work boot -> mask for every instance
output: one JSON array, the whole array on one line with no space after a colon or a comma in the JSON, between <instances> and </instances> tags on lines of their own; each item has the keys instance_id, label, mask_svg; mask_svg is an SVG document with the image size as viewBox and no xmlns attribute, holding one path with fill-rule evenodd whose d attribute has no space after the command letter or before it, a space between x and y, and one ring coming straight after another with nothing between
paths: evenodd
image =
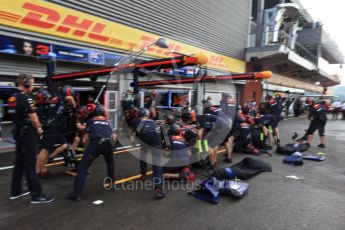
<instances>
[{"instance_id":1,"label":"work boot","mask_svg":"<svg viewBox=\"0 0 345 230\"><path fill-rule=\"evenodd\" d=\"M140 181L146 181L147 179L147 175L145 174L141 174L141 176L139 178Z\"/></svg>"},{"instance_id":2,"label":"work boot","mask_svg":"<svg viewBox=\"0 0 345 230\"><path fill-rule=\"evenodd\" d=\"M325 148L325 145L323 144L319 144L318 147L323 148Z\"/></svg>"},{"instance_id":3,"label":"work boot","mask_svg":"<svg viewBox=\"0 0 345 230\"><path fill-rule=\"evenodd\" d=\"M164 198L166 195L163 190L162 188L156 188L154 192L155 193L155 197L158 199Z\"/></svg>"},{"instance_id":4,"label":"work boot","mask_svg":"<svg viewBox=\"0 0 345 230\"><path fill-rule=\"evenodd\" d=\"M231 164L232 162L232 158L229 158L227 157L223 159L224 162L229 163Z\"/></svg>"},{"instance_id":5,"label":"work boot","mask_svg":"<svg viewBox=\"0 0 345 230\"><path fill-rule=\"evenodd\" d=\"M80 202L81 200L81 196L77 195L73 193L69 193L67 196L67 200L68 199L74 202Z\"/></svg>"}]
</instances>

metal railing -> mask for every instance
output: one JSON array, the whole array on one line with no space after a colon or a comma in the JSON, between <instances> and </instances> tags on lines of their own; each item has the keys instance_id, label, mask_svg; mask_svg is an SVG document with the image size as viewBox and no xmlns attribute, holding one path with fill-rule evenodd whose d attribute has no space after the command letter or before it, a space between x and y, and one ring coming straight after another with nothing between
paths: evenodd
<instances>
[{"instance_id":1,"label":"metal railing","mask_svg":"<svg viewBox=\"0 0 345 230\"><path fill-rule=\"evenodd\" d=\"M279 31L279 35L278 42L268 42L268 44L260 47L269 47L275 45L284 45L291 50L303 58L309 61L316 66L318 65L318 59L317 55L313 53L309 50L303 45L296 40L298 39L292 37L284 31L280 30L282 31ZM259 47L255 45L255 37L258 36L254 34L250 34L248 37L249 41L248 42L248 48L253 47ZM272 31L269 32L269 34L272 35ZM268 40L271 36L267 36Z\"/></svg>"},{"instance_id":2,"label":"metal railing","mask_svg":"<svg viewBox=\"0 0 345 230\"><path fill-rule=\"evenodd\" d=\"M281 36L285 38L281 39L280 40L281 44L283 44L287 47L295 52L295 53L311 62L312 63L317 66L318 62L318 60L317 55L313 53L309 50L303 45L297 41L297 37L295 38L294 38L290 36L284 31L280 31Z\"/></svg>"}]
</instances>

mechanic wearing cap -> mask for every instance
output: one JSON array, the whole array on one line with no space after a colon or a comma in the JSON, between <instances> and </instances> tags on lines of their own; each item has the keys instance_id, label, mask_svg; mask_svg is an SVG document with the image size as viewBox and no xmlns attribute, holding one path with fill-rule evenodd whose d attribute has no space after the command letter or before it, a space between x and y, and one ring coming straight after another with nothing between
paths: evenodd
<instances>
[{"instance_id":1,"label":"mechanic wearing cap","mask_svg":"<svg viewBox=\"0 0 345 230\"><path fill-rule=\"evenodd\" d=\"M77 171L77 175L75 179L73 192L67 195L68 199L72 200L77 202L81 200L81 196L86 179L88 169L92 163L99 155L103 155L107 166L107 170L108 176L107 180L112 183L115 182L115 170L113 154L113 144L116 140L116 135L112 131L111 127L106 117L106 113L103 105L98 104L95 109L92 118L88 119L86 128L86 132L84 139L86 143L89 143L84 153L81 161L78 166Z\"/></svg>"},{"instance_id":2,"label":"mechanic wearing cap","mask_svg":"<svg viewBox=\"0 0 345 230\"><path fill-rule=\"evenodd\" d=\"M36 112L36 103L31 96L34 86L34 78L28 74L20 74L17 79L18 90L14 95L9 98L8 105L8 111L12 118L15 125L15 128L13 132L16 143L16 157L13 172L11 191L11 200L27 195L31 193L31 204L48 203L54 201L55 199L46 195L43 193L40 180L35 170L38 139L38 135L42 135L43 129ZM25 171L28 187L30 192L23 192L21 182Z\"/></svg>"},{"instance_id":3,"label":"mechanic wearing cap","mask_svg":"<svg viewBox=\"0 0 345 230\"><path fill-rule=\"evenodd\" d=\"M311 121L311 122L307 131L308 137L308 143L311 144L313 137L313 133L317 130L318 130L320 138L320 143L317 147L324 148L325 148L325 137L324 132L325 134L325 128L327 121L326 108L325 101L321 100L320 100L313 106L308 117Z\"/></svg>"},{"instance_id":4,"label":"mechanic wearing cap","mask_svg":"<svg viewBox=\"0 0 345 230\"><path fill-rule=\"evenodd\" d=\"M140 161L140 167L141 179L145 179L146 174L147 170L147 165L146 160L151 152L153 174L154 180L154 189L156 198L161 198L166 197L162 187L163 180L162 177L162 173L161 160L163 152L162 149L162 144L161 131L160 126L157 125L155 121L149 118L150 112L145 108L141 108L138 112L139 121L136 127L136 134L140 141L141 146Z\"/></svg>"}]
</instances>

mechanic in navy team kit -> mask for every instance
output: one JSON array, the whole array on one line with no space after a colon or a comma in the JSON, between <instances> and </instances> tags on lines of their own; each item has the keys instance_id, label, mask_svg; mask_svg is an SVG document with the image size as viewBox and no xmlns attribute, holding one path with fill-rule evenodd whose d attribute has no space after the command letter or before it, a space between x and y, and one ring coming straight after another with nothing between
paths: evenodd
<instances>
[{"instance_id":1,"label":"mechanic in navy team kit","mask_svg":"<svg viewBox=\"0 0 345 230\"><path fill-rule=\"evenodd\" d=\"M84 137L87 147L84 153L81 161L78 166L77 171L77 175L75 179L73 191L72 193L68 194L68 198L73 201L77 202L81 200L81 196L86 179L88 169L92 163L99 155L103 155L107 166L108 180L110 182L115 182L115 170L113 154L113 144L116 140L116 136L113 132L107 118L105 109L103 105L98 104L95 109L93 113L93 117L87 120L86 131L87 132Z\"/></svg>"},{"instance_id":2,"label":"mechanic in navy team kit","mask_svg":"<svg viewBox=\"0 0 345 230\"><path fill-rule=\"evenodd\" d=\"M191 155L188 144L185 139L183 135L181 125L174 123L170 125L168 133L169 135L169 157L170 161L164 166L163 171L163 179L178 179L181 181L187 181L189 173L185 173L186 170L191 171L187 167L189 164L189 158Z\"/></svg>"},{"instance_id":3,"label":"mechanic in navy team kit","mask_svg":"<svg viewBox=\"0 0 345 230\"><path fill-rule=\"evenodd\" d=\"M209 149L210 169L215 170L217 159L218 146L222 143L227 136L230 131L230 127L231 123L227 115L220 109L212 106L209 101L204 101L204 115L198 117L198 121L201 127L200 132L200 139L206 139L208 143Z\"/></svg>"},{"instance_id":4,"label":"mechanic in navy team kit","mask_svg":"<svg viewBox=\"0 0 345 230\"><path fill-rule=\"evenodd\" d=\"M266 109L267 113L273 116L273 118L271 124L272 130L275 137L276 143L279 144L280 142L280 136L278 126L278 124L281 118L281 114L282 108L281 101L278 96L278 98L273 98L272 95L267 95L266 98Z\"/></svg>"},{"instance_id":5,"label":"mechanic in navy team kit","mask_svg":"<svg viewBox=\"0 0 345 230\"><path fill-rule=\"evenodd\" d=\"M13 173L11 189L11 195L10 199L15 199L27 195L31 193L31 204L48 203L56 200L52 197L48 196L43 193L40 179L36 172L36 158L38 141L39 136L43 134L43 129L36 112L36 103L31 96L34 86L34 78L28 74L20 74L17 79L18 90L14 95L9 98L8 107L9 114L12 116L15 127L13 132L16 143L16 156ZM21 183L24 173L25 173L29 190L29 192L23 191Z\"/></svg>"},{"instance_id":6,"label":"mechanic in navy team kit","mask_svg":"<svg viewBox=\"0 0 345 230\"><path fill-rule=\"evenodd\" d=\"M146 175L147 169L147 165L146 161L148 156L151 154L152 162L155 197L160 198L166 197L162 187L163 180L162 177L162 173L161 158L163 153L162 148L162 143L161 130L154 120L150 119L150 113L148 109L142 108L138 112L139 119L136 126L136 135L140 141L141 146L140 161L140 168L141 178L144 179Z\"/></svg>"},{"instance_id":7,"label":"mechanic in navy team kit","mask_svg":"<svg viewBox=\"0 0 345 230\"><path fill-rule=\"evenodd\" d=\"M227 163L232 163L233 144L234 142L234 130L235 132L233 125L237 112L237 107L235 99L234 99L229 95L224 93L223 98L220 102L220 106L221 106L223 112L224 112L231 123L232 127L228 132L228 133L224 140L224 146L226 150L226 155L223 161Z\"/></svg>"},{"instance_id":8,"label":"mechanic in navy team kit","mask_svg":"<svg viewBox=\"0 0 345 230\"><path fill-rule=\"evenodd\" d=\"M83 142L83 138L85 133L87 121L88 120L90 116L87 106L83 105L80 105L76 112L76 129L75 136L73 141L72 148L75 151L81 142L82 144Z\"/></svg>"},{"instance_id":9,"label":"mechanic in navy team kit","mask_svg":"<svg viewBox=\"0 0 345 230\"><path fill-rule=\"evenodd\" d=\"M56 128L53 122L51 122L51 115L52 109L50 101L51 100L51 96L49 92L45 90L39 90L36 95L37 109L37 113L40 120L42 124L43 131L44 131L39 142L39 152L37 156L36 169L37 174L42 178L47 177L48 171L46 165L49 154L51 152L54 150L54 146L56 143Z\"/></svg>"},{"instance_id":10,"label":"mechanic in navy team kit","mask_svg":"<svg viewBox=\"0 0 345 230\"><path fill-rule=\"evenodd\" d=\"M308 117L311 121L310 125L307 131L308 137L308 143L311 144L313 137L313 133L317 130L318 130L320 138L320 143L317 147L324 148L325 148L325 128L327 121L327 117L325 105L325 101L321 100L320 100L313 106Z\"/></svg>"},{"instance_id":11,"label":"mechanic in navy team kit","mask_svg":"<svg viewBox=\"0 0 345 230\"><path fill-rule=\"evenodd\" d=\"M54 99L54 103L54 107L52 115L54 124L56 128L58 144L61 145L51 153L50 157L55 157L66 150L69 144L73 143L74 135L76 130L75 123L76 125L75 117L71 118L75 114L76 104L73 95L73 91L72 87L68 85L64 85L61 89L58 97Z\"/></svg>"}]
</instances>

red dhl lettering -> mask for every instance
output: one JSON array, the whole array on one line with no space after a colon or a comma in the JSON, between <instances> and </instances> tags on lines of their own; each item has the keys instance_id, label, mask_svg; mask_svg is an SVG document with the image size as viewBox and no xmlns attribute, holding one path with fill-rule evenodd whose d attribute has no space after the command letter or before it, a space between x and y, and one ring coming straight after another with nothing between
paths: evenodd
<instances>
[{"instance_id":1,"label":"red dhl lettering","mask_svg":"<svg viewBox=\"0 0 345 230\"><path fill-rule=\"evenodd\" d=\"M76 36L82 37L86 35L91 39L96 40L103 42L107 42L110 38L106 36L102 35L106 25L101 23L95 23L94 21L86 19L82 19L76 16L72 15L68 15L61 21L61 15L57 11L31 3L25 2L22 7L30 11L26 14L20 23L44 29L50 29L57 25L56 31L60 33L68 33L73 29L73 35ZM87 31L91 28L90 32Z\"/></svg>"},{"instance_id":2,"label":"red dhl lettering","mask_svg":"<svg viewBox=\"0 0 345 230\"><path fill-rule=\"evenodd\" d=\"M70 15L68 15L64 20L62 24L66 26L60 26L57 29L57 31L65 33L67 33L72 29L70 27L74 28L78 28L79 29L75 30L73 34L77 36L84 36L86 31L90 28L93 23L92 21L85 19L84 19L80 22L78 22L78 17ZM69 27L67 27L67 26L71 26Z\"/></svg>"},{"instance_id":3,"label":"red dhl lettering","mask_svg":"<svg viewBox=\"0 0 345 230\"><path fill-rule=\"evenodd\" d=\"M102 23L97 22L90 19L68 14L67 16L62 16L57 10L28 2L25 2L22 6L23 9L28 10L27 14L21 19L20 23L23 24L42 29L47 29L56 31L57 33L68 34L73 36L82 38L85 37L99 42L112 44L118 46L127 46L131 49L137 48L140 49L148 46L156 41L156 38L149 35L141 35L141 43L138 44L124 41L115 37L110 37L103 35L107 25ZM179 56L179 54L172 53L171 51L179 52L184 48L188 48L182 45L171 43L167 49L163 49L153 46L149 47L147 50L148 54L163 56ZM226 67L224 57L216 55L211 55L209 59L208 65L222 68ZM50 51L47 47L40 47L37 53L46 54Z\"/></svg>"},{"instance_id":4,"label":"red dhl lettering","mask_svg":"<svg viewBox=\"0 0 345 230\"><path fill-rule=\"evenodd\" d=\"M142 44L138 47L142 48L146 48L145 47L150 46L149 48L147 49L147 53L156 54L158 54L164 56L179 56L179 54L172 54L172 51L176 52L180 52L181 48L181 46L177 44L169 43L169 47L166 49L159 48L152 46L149 45L153 44L157 40L153 37L147 36L148 35L143 35L141 38Z\"/></svg>"},{"instance_id":5,"label":"red dhl lettering","mask_svg":"<svg viewBox=\"0 0 345 230\"><path fill-rule=\"evenodd\" d=\"M219 56L212 55L210 58L209 62L207 63L212 66L225 67L224 62L224 58Z\"/></svg>"}]
</instances>

